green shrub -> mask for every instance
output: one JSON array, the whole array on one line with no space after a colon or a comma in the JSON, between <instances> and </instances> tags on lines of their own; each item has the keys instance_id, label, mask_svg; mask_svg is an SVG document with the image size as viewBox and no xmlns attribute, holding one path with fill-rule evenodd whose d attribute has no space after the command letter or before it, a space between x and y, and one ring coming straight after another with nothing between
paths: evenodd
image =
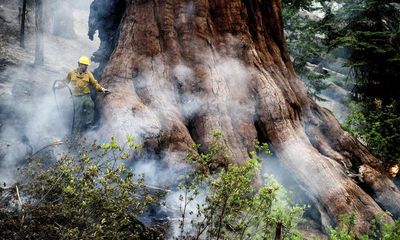
<instances>
[{"instance_id":1,"label":"green shrub","mask_svg":"<svg viewBox=\"0 0 400 240\"><path fill-rule=\"evenodd\" d=\"M373 240L377 239L384 240L395 240L400 239L400 220L396 221L393 223L383 223L377 215L371 222L372 226L369 233L361 236L357 236L353 230L355 223L355 213L350 214L346 214L341 216L339 222L339 226L335 229L329 227L328 232L329 240L357 240L355 239L364 240L369 240L369 239Z\"/></svg>"},{"instance_id":2,"label":"green shrub","mask_svg":"<svg viewBox=\"0 0 400 240\"><path fill-rule=\"evenodd\" d=\"M86 239L140 239L153 238L152 233L138 220L138 216L147 208L149 204L154 202L155 198L148 193L144 183L143 176L135 176L133 172L125 167L124 160L128 159L141 147L134 143L133 137L129 136L124 148L117 144L116 138L112 138L110 143L100 145L95 142L90 145L83 144L80 148L75 147L73 152L62 156L56 163L48 166L44 165L37 159L31 161L23 172L24 176L23 180L27 185L23 186L23 194L31 199L23 205L23 211L20 217L25 228L30 230L18 234L25 234L29 236L35 232L41 232L39 238Z\"/></svg>"},{"instance_id":3,"label":"green shrub","mask_svg":"<svg viewBox=\"0 0 400 240\"><path fill-rule=\"evenodd\" d=\"M194 171L182 180L180 187L185 193L181 198L183 207L180 227L181 233L179 239L195 238L220 239L274 239L277 224L282 222L283 228L282 233L283 239L301 239L299 234L296 230L296 225L300 221L304 208L291 205L286 197L282 188L274 181L267 179L264 184L259 183L260 160L255 152L251 152L251 159L241 166L228 164L225 160L229 159L228 148L221 142L222 132L216 131L207 151L198 155L190 153L187 160L196 166ZM196 220L186 223L185 219L188 214L186 206L203 190L208 194L203 204L197 204ZM185 232L185 224L191 225L192 232ZM268 146L264 144L259 149L269 153ZM213 167L216 162L222 163L221 168L217 169ZM216 156L222 157L223 161L214 158ZM200 147L196 144L195 148Z\"/></svg>"}]
</instances>

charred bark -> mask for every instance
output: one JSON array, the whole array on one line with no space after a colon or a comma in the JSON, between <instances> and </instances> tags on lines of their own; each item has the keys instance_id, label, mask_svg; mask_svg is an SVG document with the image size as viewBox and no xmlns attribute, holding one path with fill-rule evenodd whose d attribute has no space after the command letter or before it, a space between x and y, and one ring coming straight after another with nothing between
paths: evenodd
<instances>
[{"instance_id":1,"label":"charred bark","mask_svg":"<svg viewBox=\"0 0 400 240\"><path fill-rule=\"evenodd\" d=\"M88 35L89 39L93 40L95 32L98 31L98 35L101 42L99 49L93 54L92 60L101 64L95 71L95 75L100 77L109 58L111 54L115 47L119 34L119 28L120 22L124 13L125 8L126 4L125 0L117 0L113 1L105 0L96 0L91 3L90 8L90 14L88 23L89 27Z\"/></svg>"},{"instance_id":2,"label":"charred bark","mask_svg":"<svg viewBox=\"0 0 400 240\"><path fill-rule=\"evenodd\" d=\"M280 1L232 0L197 0L193 1L175 0L140 0L127 2L119 28L119 37L102 77L113 93L105 98L102 123L103 129L113 129L121 134L134 133L149 150L167 154L166 160L171 166L181 161L194 142L205 144L211 139L213 129L220 129L225 133L224 141L231 149L232 163L241 164L249 158L248 152L254 149L253 140L258 136L268 140L279 159L295 177L304 191L317 203L324 225L332 221L337 223L339 215L354 212L356 216L356 232L366 232L370 226L370 221L375 214L382 214L387 221L392 219L384 211L389 210L395 217L399 217L400 202L396 200L385 201L389 199L399 199L399 191L385 175L379 172L382 163L351 135L343 130L338 122L329 111L318 106L307 94L304 85L295 74L289 55L283 31ZM361 175L361 182L349 177L349 173Z\"/></svg>"}]
</instances>

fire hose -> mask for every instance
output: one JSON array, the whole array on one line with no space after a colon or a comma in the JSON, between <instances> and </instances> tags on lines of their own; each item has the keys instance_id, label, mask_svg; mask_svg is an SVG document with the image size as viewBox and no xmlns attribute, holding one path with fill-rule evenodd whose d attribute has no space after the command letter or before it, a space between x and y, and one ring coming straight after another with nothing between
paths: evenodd
<instances>
[{"instance_id":1,"label":"fire hose","mask_svg":"<svg viewBox=\"0 0 400 240\"><path fill-rule=\"evenodd\" d=\"M31 158L42 151L50 147L64 144L66 143L60 140L58 140L56 141L51 143L44 146L35 152L30 154L30 156Z\"/></svg>"},{"instance_id":2,"label":"fire hose","mask_svg":"<svg viewBox=\"0 0 400 240\"><path fill-rule=\"evenodd\" d=\"M28 140L24 135L23 142L29 146L30 150L30 157L32 157L49 147L59 145L65 144L66 143L60 140L53 142L44 146L35 152L33 152L33 148ZM58 82L60 82L64 84L63 80L55 80L52 86L52 89L54 98L57 108L57 110L61 117L61 111L58 102L56 91L57 87L56 86ZM73 116L71 130L71 135L73 132L74 126L75 110L74 101L72 101L73 105ZM72 91L69 86L65 84L65 85L68 89L70 94L71 97L72 95Z\"/></svg>"},{"instance_id":3,"label":"fire hose","mask_svg":"<svg viewBox=\"0 0 400 240\"><path fill-rule=\"evenodd\" d=\"M73 96L71 88L62 80L56 80L53 82L52 89L52 90L57 109L58 113L59 113L60 117L62 117L60 108L56 92L57 88L58 90L57 83L60 83L67 87L69 91L71 97ZM24 142L29 146L31 151L30 156L31 157L32 157L40 152L45 149L52 146L64 144L66 143L62 141L56 141L52 143L46 145L35 152L33 152L33 148L30 144L28 139L24 139ZM73 133L75 122L75 103L76 102L72 101L73 106L73 110L71 130L71 136Z\"/></svg>"},{"instance_id":4,"label":"fire hose","mask_svg":"<svg viewBox=\"0 0 400 240\"><path fill-rule=\"evenodd\" d=\"M28 146L30 150L29 156L32 157L34 156L45 149L52 146L58 145L65 144L65 142L59 140L46 145L41 148L35 152L33 152L33 148L29 140L26 136L23 136L22 141L22 142ZM58 82L64 83L63 80L55 80L52 86L52 89L54 98L57 108L57 110L61 117L61 111L58 102L56 91L57 87L56 86ZM73 105L73 116L71 130L71 134L73 133L74 123L75 110L74 101L72 101ZM72 91L69 86L65 84L65 85L68 89L71 96L72 96Z\"/></svg>"},{"instance_id":5,"label":"fire hose","mask_svg":"<svg viewBox=\"0 0 400 240\"><path fill-rule=\"evenodd\" d=\"M65 85L68 89L71 97L72 97L72 91L70 87L62 80L55 80L52 87L53 94L54 98L57 108L57 110L61 117L61 111L59 106L56 92L57 88L56 86L59 82ZM72 101L73 107L72 123L71 130L71 134L73 133L75 122L75 105L74 101Z\"/></svg>"},{"instance_id":6,"label":"fire hose","mask_svg":"<svg viewBox=\"0 0 400 240\"><path fill-rule=\"evenodd\" d=\"M69 91L71 97L73 96L71 88L62 80L56 80L53 82L52 89L52 90L57 109L58 113L59 113L60 117L62 117L60 108L56 92L57 88L58 90L57 83L59 83L63 84L63 86L67 87ZM57 145L65 144L65 142L61 141L56 141L52 143L46 145L35 152L33 154L33 147L29 144L29 140L25 140L26 144L27 143L31 150L31 154L30 155L31 157L37 154L43 150L49 147ZM71 129L71 135L73 134L75 122L75 102L73 101L72 100L73 108L72 122ZM108 93L110 92L107 89Z\"/></svg>"},{"instance_id":7,"label":"fire hose","mask_svg":"<svg viewBox=\"0 0 400 240\"><path fill-rule=\"evenodd\" d=\"M56 141L55 141L51 143L44 146L38 150L34 152L34 149L29 140L27 136L23 135L25 136L22 136L22 143L23 143L29 147L29 149L28 153L29 157L32 157L44 150L52 146L61 145L66 143L60 140ZM55 80L52 86L53 95L56 103L58 113L61 115L60 107L59 106L56 91L57 88L56 85L59 82L64 82L61 80ZM72 126L71 133L73 133L74 123L74 117L73 117L72 122ZM70 93L71 97L72 96L72 92L68 85L65 85L68 89ZM75 117L75 106L73 106L73 113Z\"/></svg>"},{"instance_id":8,"label":"fire hose","mask_svg":"<svg viewBox=\"0 0 400 240\"><path fill-rule=\"evenodd\" d=\"M56 85L60 82L62 84L66 87L68 88L71 97L73 96L71 88L62 80L55 80L53 84L52 89L54 97L55 103L56 101L57 110L60 116L61 116L61 111L58 102L56 91L58 88ZM73 107L73 114L71 130L71 135L73 134L75 125L75 107L75 103L76 102L72 101ZM102 88L102 92L106 95L110 93L111 93L108 89Z\"/></svg>"}]
</instances>

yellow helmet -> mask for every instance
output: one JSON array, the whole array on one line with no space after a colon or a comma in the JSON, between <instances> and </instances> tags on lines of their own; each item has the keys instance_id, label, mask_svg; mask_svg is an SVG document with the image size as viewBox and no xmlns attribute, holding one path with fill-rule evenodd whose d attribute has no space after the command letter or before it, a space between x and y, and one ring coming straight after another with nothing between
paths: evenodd
<instances>
[{"instance_id":1,"label":"yellow helmet","mask_svg":"<svg viewBox=\"0 0 400 240\"><path fill-rule=\"evenodd\" d=\"M80 56L78 63L83 64L89 66L91 63L90 59L86 56L82 56L81 58Z\"/></svg>"}]
</instances>

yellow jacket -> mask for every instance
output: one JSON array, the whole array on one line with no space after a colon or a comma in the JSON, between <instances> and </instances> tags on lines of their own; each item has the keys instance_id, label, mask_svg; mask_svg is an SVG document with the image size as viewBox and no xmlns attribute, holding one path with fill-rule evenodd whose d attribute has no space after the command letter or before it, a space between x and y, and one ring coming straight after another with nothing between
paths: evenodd
<instances>
[{"instance_id":1,"label":"yellow jacket","mask_svg":"<svg viewBox=\"0 0 400 240\"><path fill-rule=\"evenodd\" d=\"M73 95L82 95L89 94L90 92L89 84L90 84L98 91L102 90L103 87L99 84L90 71L87 71L81 74L78 70L73 70L68 73L68 74L65 81L69 84L70 82L72 87L71 90Z\"/></svg>"}]
</instances>

